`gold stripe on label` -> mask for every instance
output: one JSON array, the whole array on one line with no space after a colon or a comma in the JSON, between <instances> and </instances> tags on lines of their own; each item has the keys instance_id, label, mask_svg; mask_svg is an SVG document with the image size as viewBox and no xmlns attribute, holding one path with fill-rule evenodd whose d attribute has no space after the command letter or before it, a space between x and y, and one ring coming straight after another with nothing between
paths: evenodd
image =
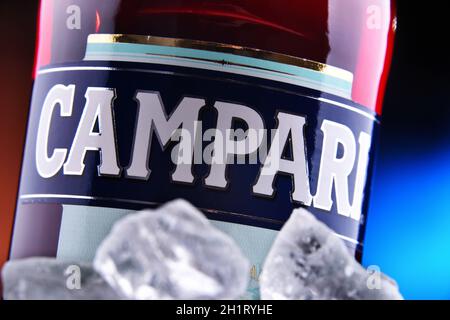
<instances>
[{"instance_id":1,"label":"gold stripe on label","mask_svg":"<svg viewBox=\"0 0 450 320\"><path fill-rule=\"evenodd\" d=\"M330 76L350 82L353 82L353 74L348 71L311 60L300 58L289 55L263 50L234 45L197 40L138 35L112 34L91 34L88 38L88 43L122 43L143 44L185 48L219 52L237 55L276 62L308 69L323 73Z\"/></svg>"}]
</instances>

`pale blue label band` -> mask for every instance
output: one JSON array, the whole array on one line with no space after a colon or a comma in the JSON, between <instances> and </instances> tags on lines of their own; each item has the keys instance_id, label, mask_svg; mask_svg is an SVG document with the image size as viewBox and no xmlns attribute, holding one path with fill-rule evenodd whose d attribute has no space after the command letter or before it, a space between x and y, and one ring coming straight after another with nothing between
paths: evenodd
<instances>
[{"instance_id":1,"label":"pale blue label band","mask_svg":"<svg viewBox=\"0 0 450 320\"><path fill-rule=\"evenodd\" d=\"M343 70L339 71L347 74L347 79L342 79L326 73L302 67L267 60L227 53L196 49L146 44L122 43L96 43L88 42L85 57L85 61L117 61L161 64L196 68L244 75L277 81L296 85L329 93L350 99L352 88L352 74Z\"/></svg>"},{"instance_id":2,"label":"pale blue label band","mask_svg":"<svg viewBox=\"0 0 450 320\"><path fill-rule=\"evenodd\" d=\"M93 260L98 246L107 235L115 222L126 215L135 212L132 210L118 209L112 208L94 207L79 205L72 205L64 204L61 223L57 254L57 258L70 261L84 261L89 262Z\"/></svg>"}]
</instances>

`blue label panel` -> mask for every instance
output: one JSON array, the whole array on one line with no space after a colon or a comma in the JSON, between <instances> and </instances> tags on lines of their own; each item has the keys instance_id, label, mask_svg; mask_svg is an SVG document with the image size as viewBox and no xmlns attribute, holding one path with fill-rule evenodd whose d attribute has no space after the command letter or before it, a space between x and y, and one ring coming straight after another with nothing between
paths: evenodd
<instances>
[{"instance_id":1,"label":"blue label panel","mask_svg":"<svg viewBox=\"0 0 450 320\"><path fill-rule=\"evenodd\" d=\"M205 99L205 104L198 114L204 131L216 127L218 116L214 104L219 101L246 106L256 111L262 117L265 128L269 130L278 128L277 115L281 113L304 117L306 123L303 129L307 169L311 196L316 195L324 149L324 132L321 128L325 120L348 128L354 137L357 157L361 147L358 143L358 137L363 133L373 137L378 130L378 119L371 111L347 99L286 83L282 83L249 76L176 66L117 62L106 63L89 61L74 65L66 64L41 71L35 83L29 121L20 190L20 202L25 203L44 202L132 209L152 207L176 198L184 198L203 210L210 219L278 230L288 218L293 209L303 204L292 199L294 184L292 175L281 173L276 175L273 185L274 193L269 196L253 193L253 187L258 179L262 164L228 164L226 171L228 185L224 188L214 188L207 185L205 179L210 171L210 164L192 164L192 171L195 178L193 183L177 183L170 179L176 165L171 161L171 152L176 141L162 148L155 133L152 138L148 164L151 174L147 179L134 179L124 174L131 163L139 108L135 98L137 92L158 92L167 115L172 115L184 96ZM71 150L86 102L85 94L88 88L114 88L116 96L113 103L115 139L119 166L122 170L118 176L100 176L98 167L101 162L101 153L92 149L85 152L83 173L78 175L65 174L63 168L51 177L41 177L36 166L36 147L42 109L48 93L56 85L75 86L72 115L62 117L57 107L52 114L47 147L49 157L56 148ZM314 205L315 199L310 202L309 210L329 226L352 247L360 250L371 175L366 174L364 178L362 213L360 219L355 220L338 212L336 185L332 184L330 209ZM357 176L357 158L347 178L348 198L353 200ZM339 159L345 151L339 143L334 155ZM373 147L369 151L368 173L371 171ZM290 158L290 149L286 147L286 159ZM235 126L247 127L237 121ZM206 146L211 142L202 142Z\"/></svg>"}]
</instances>

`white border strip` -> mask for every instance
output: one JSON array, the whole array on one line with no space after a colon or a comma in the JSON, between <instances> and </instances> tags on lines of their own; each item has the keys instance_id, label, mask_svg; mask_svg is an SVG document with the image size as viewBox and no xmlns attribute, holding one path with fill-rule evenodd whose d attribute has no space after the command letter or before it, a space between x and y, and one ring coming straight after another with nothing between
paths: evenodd
<instances>
[{"instance_id":1,"label":"white border strip","mask_svg":"<svg viewBox=\"0 0 450 320\"><path fill-rule=\"evenodd\" d=\"M120 68L110 67L98 67L92 66L84 67L78 66L74 66L72 67L58 67L52 68L42 69L37 72L38 75L53 73L57 72L74 71L118 71L119 69Z\"/></svg>"},{"instance_id":2,"label":"white border strip","mask_svg":"<svg viewBox=\"0 0 450 320\"><path fill-rule=\"evenodd\" d=\"M72 195L66 194L24 194L19 197L20 200L37 199L62 199L66 198L69 199L88 200L92 200L111 201L127 203L139 204L156 205L161 204L157 202L152 202L137 200L126 199L114 198L98 197L90 196ZM357 245L364 246L360 242L351 238L334 232L336 236L344 240L352 243ZM210 210L202 208L198 208L202 210L211 211ZM214 209L213 211L219 211L221 210ZM237 214L243 216L245 215L239 214Z\"/></svg>"},{"instance_id":3,"label":"white border strip","mask_svg":"<svg viewBox=\"0 0 450 320\"><path fill-rule=\"evenodd\" d=\"M316 99L322 102L335 105L354 112L369 118L370 119L378 123L379 123L379 120L374 116L355 107L342 103L331 100L326 98L320 97L309 97L315 99Z\"/></svg>"},{"instance_id":4,"label":"white border strip","mask_svg":"<svg viewBox=\"0 0 450 320\"><path fill-rule=\"evenodd\" d=\"M37 74L40 75L59 72L74 71L121 71L146 72L153 72L149 70L126 68L104 67L96 67L92 66L84 67L79 66L77 67L58 67L39 70ZM337 106L342 108L359 114L377 123L381 122L373 115L369 113L343 103L338 102L328 99L320 97L304 96L306 97Z\"/></svg>"}]
</instances>

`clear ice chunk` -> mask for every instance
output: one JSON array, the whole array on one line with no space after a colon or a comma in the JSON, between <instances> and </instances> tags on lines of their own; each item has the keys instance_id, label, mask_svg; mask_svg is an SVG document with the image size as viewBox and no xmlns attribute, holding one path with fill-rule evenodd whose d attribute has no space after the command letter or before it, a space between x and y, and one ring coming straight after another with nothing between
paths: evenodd
<instances>
[{"instance_id":1,"label":"clear ice chunk","mask_svg":"<svg viewBox=\"0 0 450 320\"><path fill-rule=\"evenodd\" d=\"M27 259L8 261L4 266L2 270L3 298L6 300L115 300L120 298L113 290L89 264L79 263L62 262L52 258L27 258Z\"/></svg>"},{"instance_id":2,"label":"clear ice chunk","mask_svg":"<svg viewBox=\"0 0 450 320\"><path fill-rule=\"evenodd\" d=\"M114 225L111 232L98 248L94 261L94 267L114 289L127 299L235 299L245 293L249 276L249 263L231 238L214 227L200 211L184 200L175 200L155 210L145 210L125 217Z\"/></svg>"},{"instance_id":3,"label":"clear ice chunk","mask_svg":"<svg viewBox=\"0 0 450 320\"><path fill-rule=\"evenodd\" d=\"M326 300L331 299L343 300L352 299L366 299L370 300L381 299L403 299L395 282L382 274L367 271L355 260L342 240L335 235L329 228L304 209L296 209L279 233L265 261L260 278L260 290L262 299Z\"/></svg>"}]
</instances>

